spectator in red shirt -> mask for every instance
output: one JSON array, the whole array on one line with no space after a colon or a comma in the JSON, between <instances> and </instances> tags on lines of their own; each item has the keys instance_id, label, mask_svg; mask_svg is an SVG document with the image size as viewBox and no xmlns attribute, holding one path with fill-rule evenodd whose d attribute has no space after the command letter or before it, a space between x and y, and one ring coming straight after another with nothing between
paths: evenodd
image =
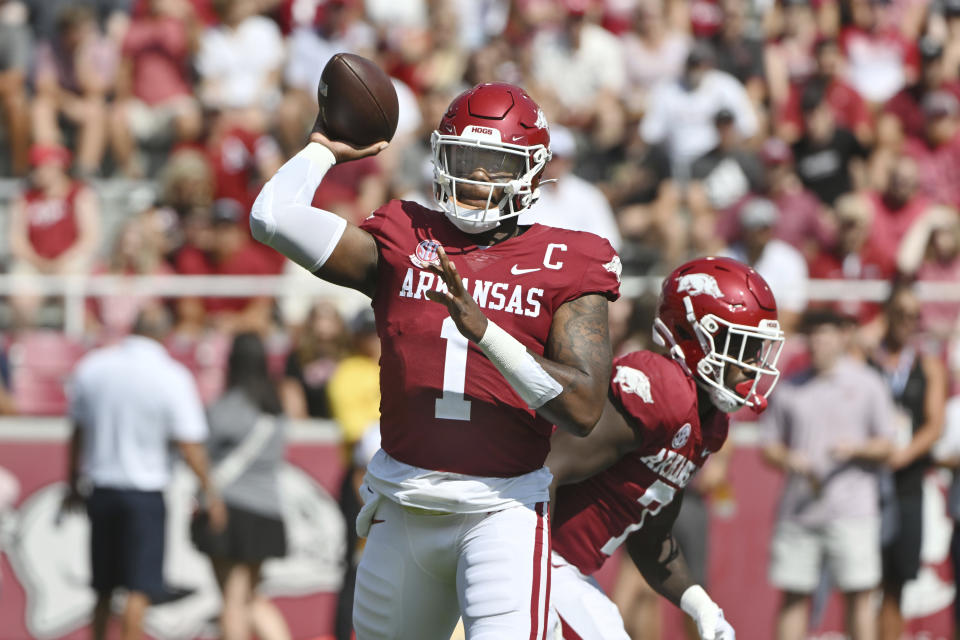
<instances>
[{"instance_id":1,"label":"spectator in red shirt","mask_svg":"<svg viewBox=\"0 0 960 640\"><path fill-rule=\"evenodd\" d=\"M34 141L43 144L59 144L61 137L58 119L61 115L77 128L77 170L84 175L95 175L99 170L107 139L106 110L105 98L113 88L116 66L116 50L113 44L99 33L96 17L88 6L66 6L57 18L57 36L50 42L43 42L36 51L35 68L35 96L32 108Z\"/></svg>"},{"instance_id":2,"label":"spectator in red shirt","mask_svg":"<svg viewBox=\"0 0 960 640\"><path fill-rule=\"evenodd\" d=\"M761 155L766 171L765 176L767 195L780 212L774 231L774 237L788 243L809 257L816 254L833 243L836 229L828 211L813 194L804 187L796 173L790 147L781 140L771 137L762 146Z\"/></svg>"},{"instance_id":3,"label":"spectator in red shirt","mask_svg":"<svg viewBox=\"0 0 960 640\"><path fill-rule=\"evenodd\" d=\"M895 161L888 174L883 192L869 192L867 196L873 208L873 220L868 243L873 250L894 259L900 243L907 231L927 210L933 202L918 190L917 165L910 157L900 157Z\"/></svg>"},{"instance_id":4,"label":"spectator in red shirt","mask_svg":"<svg viewBox=\"0 0 960 640\"><path fill-rule=\"evenodd\" d=\"M198 101L193 97L189 77L190 57L196 46L198 23L189 0L149 0L143 13L134 17L126 34L122 48L123 60L119 70L116 95L111 122L112 149L115 161L129 175L137 175L143 172L136 162L135 143L139 142L170 139L171 135L178 141L189 141L198 138L203 125Z\"/></svg>"},{"instance_id":5,"label":"spectator in red shirt","mask_svg":"<svg viewBox=\"0 0 960 640\"><path fill-rule=\"evenodd\" d=\"M70 153L64 147L36 145L30 149L29 160L33 168L28 188L20 194L11 207L9 235L10 250L14 260L10 273L30 275L56 275L79 274L87 272L99 242L100 217L97 199L92 190L81 182L74 180L65 172L70 163ZM41 299L30 291L20 291L11 298L20 323L31 324Z\"/></svg>"},{"instance_id":6,"label":"spectator in red shirt","mask_svg":"<svg viewBox=\"0 0 960 640\"><path fill-rule=\"evenodd\" d=\"M205 251L201 247L189 246L181 250L176 259L176 269L179 273L189 275L275 275L274 268L254 246L248 234L240 223L243 216L243 206L235 200L219 199L213 203L211 215L212 228L209 238L209 250ZM269 326L273 300L266 297L244 298L212 297L202 301L206 314L220 329L228 332L251 331L265 331Z\"/></svg>"},{"instance_id":7,"label":"spectator in red shirt","mask_svg":"<svg viewBox=\"0 0 960 640\"><path fill-rule=\"evenodd\" d=\"M837 42L832 39L820 39L815 46L816 71L809 79L791 86L785 102L779 110L777 127L780 137L791 143L797 140L803 133L804 124L801 106L801 99L805 88L809 82L815 82L823 86L824 98L838 126L852 131L862 143L867 144L872 140L874 134L872 117L867 102L843 79L843 56Z\"/></svg>"},{"instance_id":8,"label":"spectator in red shirt","mask_svg":"<svg viewBox=\"0 0 960 640\"><path fill-rule=\"evenodd\" d=\"M924 139L908 139L904 144L903 153L915 160L918 166L919 184L920 191L936 202L960 208L960 124L960 101L950 93L939 91L930 94L925 97L922 104L926 120Z\"/></svg>"},{"instance_id":9,"label":"spectator in red shirt","mask_svg":"<svg viewBox=\"0 0 960 640\"><path fill-rule=\"evenodd\" d=\"M889 280L895 272L893 256L881 253L868 244L874 214L874 210L869 200L861 194L849 194L838 199L835 206L838 229L836 245L821 251L817 257L810 261L809 268L810 277L816 279L876 280ZM846 300L838 304L838 311L850 317L855 317L862 324L876 317L881 308L879 304L863 302L856 300Z\"/></svg>"},{"instance_id":10,"label":"spectator in red shirt","mask_svg":"<svg viewBox=\"0 0 960 640\"><path fill-rule=\"evenodd\" d=\"M948 75L943 56L943 45L931 39L925 38L920 41L919 46L923 62L920 82L904 88L884 105L883 112L897 120L903 133L908 136L923 139L926 121L922 105L925 95L937 91L943 91L951 94L960 101L960 82Z\"/></svg>"},{"instance_id":11,"label":"spectator in red shirt","mask_svg":"<svg viewBox=\"0 0 960 640\"><path fill-rule=\"evenodd\" d=\"M215 130L208 143L208 154L214 177L214 197L234 200L243 205L244 215L240 223L245 224L249 214L249 209L266 179L273 175L280 167L283 162L279 147L273 137L268 134L240 126L226 126Z\"/></svg>"}]
</instances>

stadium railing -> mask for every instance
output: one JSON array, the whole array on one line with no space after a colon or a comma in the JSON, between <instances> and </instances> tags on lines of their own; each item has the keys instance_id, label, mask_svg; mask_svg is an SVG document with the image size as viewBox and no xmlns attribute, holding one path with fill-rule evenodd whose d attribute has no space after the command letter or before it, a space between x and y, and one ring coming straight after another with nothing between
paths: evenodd
<instances>
[{"instance_id":1,"label":"stadium railing","mask_svg":"<svg viewBox=\"0 0 960 640\"><path fill-rule=\"evenodd\" d=\"M83 334L85 301L89 298L132 295L146 295L167 298L190 297L253 297L266 296L284 298L301 296L310 297L356 297L355 292L349 292L316 278L305 278L301 275L261 276L184 276L174 275L152 276L88 275L53 276L0 275L0 296L29 292L36 295L64 297L64 332L75 337ZM807 297L810 302L843 300L875 302L884 300L889 290L889 283L881 280L810 280L807 284ZM960 286L954 282L922 282L917 282L917 295L923 301L960 302ZM624 278L621 289L623 296L634 297L656 294L663 278L655 276L632 276Z\"/></svg>"}]
</instances>

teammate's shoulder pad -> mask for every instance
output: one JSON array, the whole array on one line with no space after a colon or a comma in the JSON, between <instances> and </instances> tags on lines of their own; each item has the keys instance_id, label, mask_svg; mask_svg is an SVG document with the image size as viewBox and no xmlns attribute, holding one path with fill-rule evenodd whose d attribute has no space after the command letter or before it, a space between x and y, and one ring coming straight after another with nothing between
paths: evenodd
<instances>
[{"instance_id":1,"label":"teammate's shoulder pad","mask_svg":"<svg viewBox=\"0 0 960 640\"><path fill-rule=\"evenodd\" d=\"M635 351L614 359L610 390L618 397L637 396L644 404L657 405L659 413L685 415L696 400L695 384L674 361L662 355L649 351Z\"/></svg>"}]
</instances>

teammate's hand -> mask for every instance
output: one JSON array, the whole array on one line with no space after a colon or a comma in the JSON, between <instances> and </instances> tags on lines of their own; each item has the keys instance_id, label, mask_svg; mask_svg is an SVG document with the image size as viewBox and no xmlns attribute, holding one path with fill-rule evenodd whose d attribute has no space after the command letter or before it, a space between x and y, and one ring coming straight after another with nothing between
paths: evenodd
<instances>
[{"instance_id":1,"label":"teammate's hand","mask_svg":"<svg viewBox=\"0 0 960 640\"><path fill-rule=\"evenodd\" d=\"M318 131L313 131L310 136L310 142L316 142L328 148L334 155L338 164L349 161L359 159L377 154L387 148L388 144L386 141L381 141L360 149L343 142L330 140L322 133Z\"/></svg>"},{"instance_id":2,"label":"teammate's hand","mask_svg":"<svg viewBox=\"0 0 960 640\"><path fill-rule=\"evenodd\" d=\"M698 630L701 640L735 640L735 631L728 621L726 621L723 615L722 609L718 607L713 610L708 612L696 619Z\"/></svg>"},{"instance_id":3,"label":"teammate's hand","mask_svg":"<svg viewBox=\"0 0 960 640\"><path fill-rule=\"evenodd\" d=\"M432 290L426 292L427 297L431 300L445 305L450 315L461 334L476 343L480 341L486 331L488 320L472 297L463 285L462 280L455 266L448 258L442 246L438 247L439 266L432 264L431 269L437 273L443 280L447 287L448 291L444 292Z\"/></svg>"}]
</instances>

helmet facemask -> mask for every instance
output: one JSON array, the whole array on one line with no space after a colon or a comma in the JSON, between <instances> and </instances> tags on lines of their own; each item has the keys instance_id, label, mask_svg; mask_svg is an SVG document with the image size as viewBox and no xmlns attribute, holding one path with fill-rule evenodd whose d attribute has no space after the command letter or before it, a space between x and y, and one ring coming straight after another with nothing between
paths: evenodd
<instances>
[{"instance_id":1,"label":"helmet facemask","mask_svg":"<svg viewBox=\"0 0 960 640\"><path fill-rule=\"evenodd\" d=\"M705 356L696 364L697 375L710 393L711 400L718 409L728 413L746 406L758 413L766 409L767 399L778 381L780 373L776 366L783 344L784 336L776 320L762 320L759 326L739 325L708 314L695 325L701 344L707 343L704 349ZM746 380L736 383L731 389L727 379L730 372L729 367L734 367L747 376Z\"/></svg>"},{"instance_id":2,"label":"helmet facemask","mask_svg":"<svg viewBox=\"0 0 960 640\"><path fill-rule=\"evenodd\" d=\"M518 216L535 202L539 195L533 181L540 175L551 155L542 144L531 147L500 142L496 140L441 134L435 131L431 137L434 171L435 197L449 219L463 232L472 234L485 232L497 227L502 220Z\"/></svg>"},{"instance_id":3,"label":"helmet facemask","mask_svg":"<svg viewBox=\"0 0 960 640\"><path fill-rule=\"evenodd\" d=\"M669 349L670 355L709 393L712 403L720 410L729 414L745 406L758 413L766 409L767 399L778 381L780 373L776 366L784 341L784 335L777 320L763 319L757 326L735 324L709 313L697 320L690 297L684 299L688 321L704 355L695 365L695 371L690 370L686 354L666 324L657 317L654 326L654 342ZM746 379L730 387L727 380L731 370L727 367L733 367L748 375Z\"/></svg>"}]
</instances>

